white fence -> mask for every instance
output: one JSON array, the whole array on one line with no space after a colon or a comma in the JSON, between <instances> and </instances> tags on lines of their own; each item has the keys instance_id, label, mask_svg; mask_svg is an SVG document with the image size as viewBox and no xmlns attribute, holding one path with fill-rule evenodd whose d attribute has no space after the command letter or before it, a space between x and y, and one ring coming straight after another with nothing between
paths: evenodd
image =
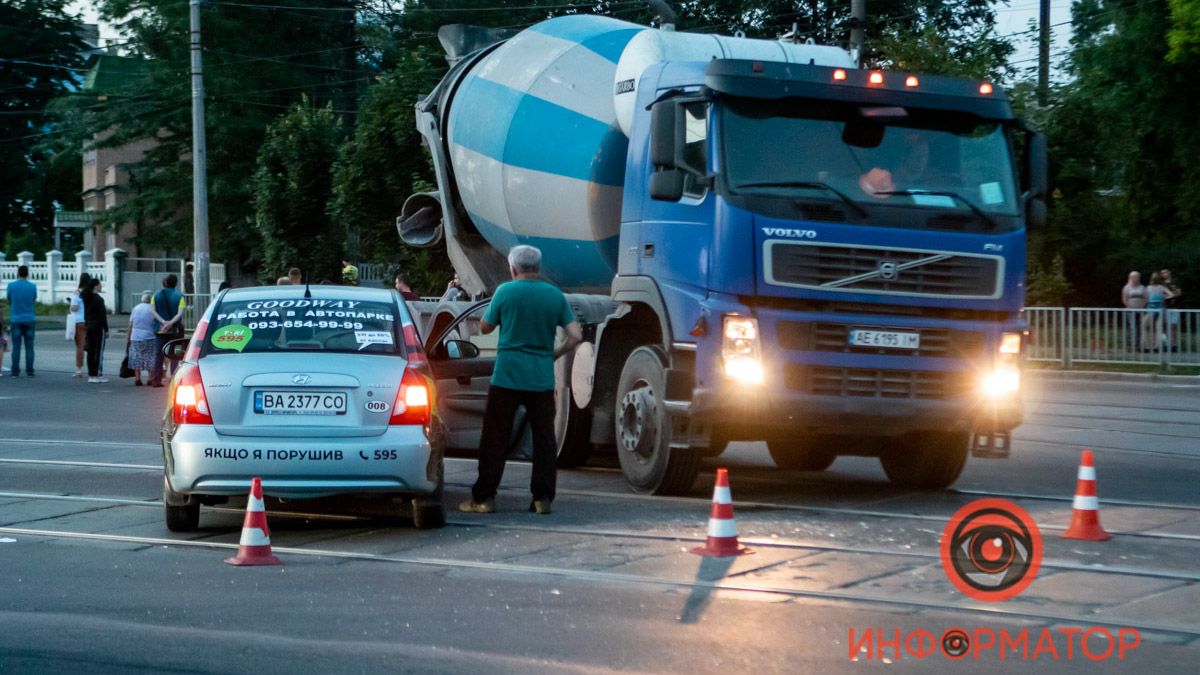
<instances>
[{"instance_id":1,"label":"white fence","mask_svg":"<svg viewBox=\"0 0 1200 675\"><path fill-rule=\"evenodd\" d=\"M1024 311L1031 333L1027 357L1033 361L1057 363L1068 369L1076 364L1135 364L1169 366L1200 366L1200 310L1161 310L1110 308L1060 308L1026 307Z\"/></svg>"},{"instance_id":2,"label":"white fence","mask_svg":"<svg viewBox=\"0 0 1200 675\"><path fill-rule=\"evenodd\" d=\"M16 261L8 261L4 254L0 252L0 286L7 285L8 281L16 279L18 266L24 265L29 268L29 280L37 286L38 292L37 301L43 304L53 304L69 301L77 289L80 273L85 272L101 281L101 294L110 309L115 309L113 281L117 277L118 259L123 252L119 249L112 249L106 252L104 261L94 262L89 251L81 251L76 254L74 261L64 261L60 251L49 251L43 261L34 261L32 253L27 251L19 253Z\"/></svg>"}]
</instances>

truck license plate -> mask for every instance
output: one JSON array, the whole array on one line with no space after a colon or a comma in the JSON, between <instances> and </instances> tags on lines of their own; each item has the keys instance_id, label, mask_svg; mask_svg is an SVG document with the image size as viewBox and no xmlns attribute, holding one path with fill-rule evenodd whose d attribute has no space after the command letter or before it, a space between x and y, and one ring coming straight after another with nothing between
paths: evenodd
<instances>
[{"instance_id":1,"label":"truck license plate","mask_svg":"<svg viewBox=\"0 0 1200 675\"><path fill-rule=\"evenodd\" d=\"M295 391L277 390L275 391L256 391L254 395L254 412L258 414L313 415L341 415L347 412L347 396L344 392L322 391Z\"/></svg>"},{"instance_id":2,"label":"truck license plate","mask_svg":"<svg viewBox=\"0 0 1200 675\"><path fill-rule=\"evenodd\" d=\"M849 334L849 342L850 346L872 347L913 350L919 349L920 343L920 333L912 332L889 331L862 329L852 329Z\"/></svg>"}]
</instances>

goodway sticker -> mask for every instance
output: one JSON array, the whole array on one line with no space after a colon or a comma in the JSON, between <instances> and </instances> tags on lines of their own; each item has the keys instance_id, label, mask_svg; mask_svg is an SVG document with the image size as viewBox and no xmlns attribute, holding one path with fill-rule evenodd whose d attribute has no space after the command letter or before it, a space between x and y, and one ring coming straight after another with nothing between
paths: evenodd
<instances>
[{"instance_id":1,"label":"goodway sticker","mask_svg":"<svg viewBox=\"0 0 1200 675\"><path fill-rule=\"evenodd\" d=\"M355 331L356 340L360 346L360 350L372 344L379 344L390 345L394 344L391 332L387 331Z\"/></svg>"}]
</instances>

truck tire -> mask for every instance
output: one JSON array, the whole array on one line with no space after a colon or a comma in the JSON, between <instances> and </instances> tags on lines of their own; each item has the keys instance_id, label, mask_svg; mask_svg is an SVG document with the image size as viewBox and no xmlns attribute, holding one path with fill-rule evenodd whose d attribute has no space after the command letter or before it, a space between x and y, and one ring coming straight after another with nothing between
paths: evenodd
<instances>
[{"instance_id":1,"label":"truck tire","mask_svg":"<svg viewBox=\"0 0 1200 675\"><path fill-rule=\"evenodd\" d=\"M562 468L574 468L584 465L588 460L592 449L590 441L591 419L589 411L577 407L572 392L572 380L571 375L576 353L571 352L558 359L555 364L555 399L556 411L554 424L557 447L557 467Z\"/></svg>"},{"instance_id":2,"label":"truck tire","mask_svg":"<svg viewBox=\"0 0 1200 675\"><path fill-rule=\"evenodd\" d=\"M163 483L163 498L165 522L169 532L192 532L198 529L200 506L199 501L174 492L164 476Z\"/></svg>"},{"instance_id":3,"label":"truck tire","mask_svg":"<svg viewBox=\"0 0 1200 675\"><path fill-rule=\"evenodd\" d=\"M921 432L909 435L901 442L900 447L891 449L880 456L882 467L892 483L898 486L920 489L943 489L953 484L960 474L966 462L971 438L969 432Z\"/></svg>"},{"instance_id":4,"label":"truck tire","mask_svg":"<svg viewBox=\"0 0 1200 675\"><path fill-rule=\"evenodd\" d=\"M817 437L798 436L794 438L784 439L771 439L767 441L770 456L778 468L806 471L824 471L834 462L837 456L835 452L822 444Z\"/></svg>"},{"instance_id":5,"label":"truck tire","mask_svg":"<svg viewBox=\"0 0 1200 675\"><path fill-rule=\"evenodd\" d=\"M634 491L658 495L682 494L689 491L695 480L702 454L694 448L671 448L672 432L671 420L663 403L666 386L665 357L659 348L643 346L634 350L626 360L617 386L615 424L618 457L623 473Z\"/></svg>"}]
</instances>

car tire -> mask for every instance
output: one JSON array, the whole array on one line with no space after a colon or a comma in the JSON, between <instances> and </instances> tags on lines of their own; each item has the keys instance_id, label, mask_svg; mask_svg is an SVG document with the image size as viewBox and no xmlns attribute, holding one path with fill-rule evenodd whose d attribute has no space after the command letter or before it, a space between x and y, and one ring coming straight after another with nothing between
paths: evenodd
<instances>
[{"instance_id":1,"label":"car tire","mask_svg":"<svg viewBox=\"0 0 1200 675\"><path fill-rule=\"evenodd\" d=\"M817 438L811 437L797 437L789 439L771 439L767 441L769 454L778 468L806 471L823 471L829 468L836 459L837 453L821 444Z\"/></svg>"},{"instance_id":2,"label":"car tire","mask_svg":"<svg viewBox=\"0 0 1200 675\"><path fill-rule=\"evenodd\" d=\"M899 447L894 448L880 456L880 462L890 481L897 486L918 489L942 489L948 487L956 481L966 463L971 437L969 432L921 432L909 435L902 440Z\"/></svg>"},{"instance_id":3,"label":"car tire","mask_svg":"<svg viewBox=\"0 0 1200 675\"><path fill-rule=\"evenodd\" d=\"M168 529L173 532L192 532L198 529L200 506L199 500L174 492L164 475L163 482L163 498L165 522Z\"/></svg>"},{"instance_id":4,"label":"car tire","mask_svg":"<svg viewBox=\"0 0 1200 675\"><path fill-rule=\"evenodd\" d=\"M618 458L627 481L636 492L660 495L676 495L688 493L694 483L702 456L698 449L672 447L672 421L665 407L666 379L665 357L657 347L642 346L634 350L626 360L617 387L614 418Z\"/></svg>"},{"instance_id":5,"label":"car tire","mask_svg":"<svg viewBox=\"0 0 1200 675\"><path fill-rule=\"evenodd\" d=\"M435 501L428 498L415 498L412 504L414 528L423 530L443 528L446 523L446 512L444 502L440 499Z\"/></svg>"}]
</instances>

